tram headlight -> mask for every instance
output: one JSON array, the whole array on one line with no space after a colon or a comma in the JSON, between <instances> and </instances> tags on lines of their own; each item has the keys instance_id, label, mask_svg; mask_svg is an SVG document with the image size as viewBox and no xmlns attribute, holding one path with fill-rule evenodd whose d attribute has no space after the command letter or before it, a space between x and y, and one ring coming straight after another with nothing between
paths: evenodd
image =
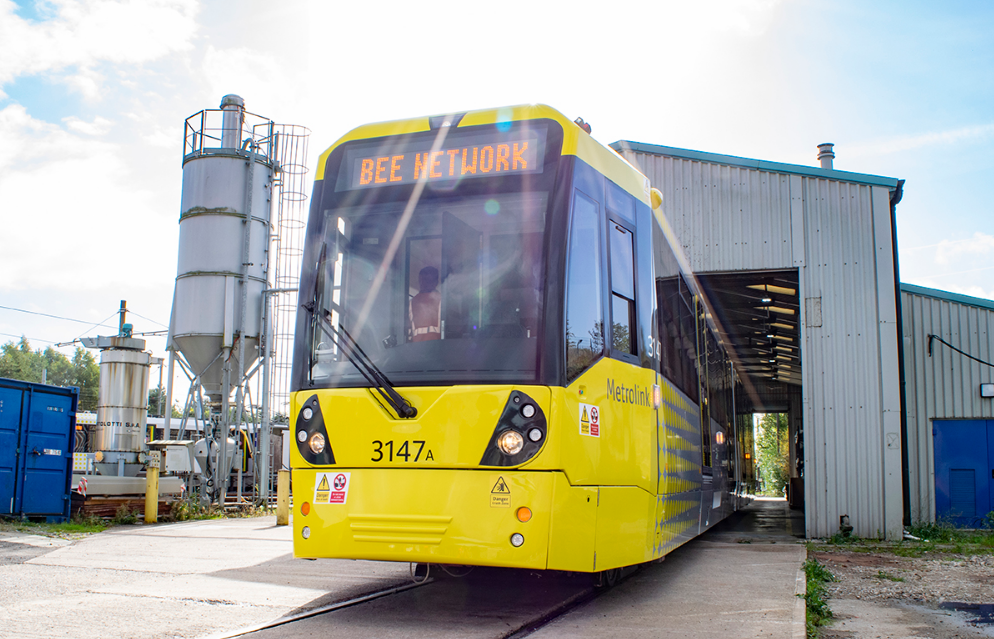
<instances>
[{"instance_id":1,"label":"tram headlight","mask_svg":"<svg viewBox=\"0 0 994 639\"><path fill-rule=\"evenodd\" d=\"M522 407L522 415L526 418L532 418L535 414L536 410L534 405L530 404L526 404L526 405Z\"/></svg>"},{"instance_id":2,"label":"tram headlight","mask_svg":"<svg viewBox=\"0 0 994 639\"><path fill-rule=\"evenodd\" d=\"M534 429L529 430L528 435L529 440L533 442L537 442L541 440L543 435L541 430L537 428L532 428Z\"/></svg>"},{"instance_id":3,"label":"tram headlight","mask_svg":"<svg viewBox=\"0 0 994 639\"><path fill-rule=\"evenodd\" d=\"M324 451L326 442L324 435L320 433L314 433L309 437L308 446L314 454L320 454Z\"/></svg>"},{"instance_id":4,"label":"tram headlight","mask_svg":"<svg viewBox=\"0 0 994 639\"><path fill-rule=\"evenodd\" d=\"M301 531L302 537L304 540L309 539L310 535L310 531L311 532L309 527L305 526L306 527L303 527Z\"/></svg>"},{"instance_id":5,"label":"tram headlight","mask_svg":"<svg viewBox=\"0 0 994 639\"><path fill-rule=\"evenodd\" d=\"M507 455L515 455L521 451L524 445L524 439L521 434L513 430L506 430L498 436L497 442L498 446L503 453Z\"/></svg>"},{"instance_id":6,"label":"tram headlight","mask_svg":"<svg viewBox=\"0 0 994 639\"><path fill-rule=\"evenodd\" d=\"M313 410L309 407L305 407L302 411L302 415L303 419L308 421L312 418L313 414Z\"/></svg>"},{"instance_id":7,"label":"tram headlight","mask_svg":"<svg viewBox=\"0 0 994 639\"><path fill-rule=\"evenodd\" d=\"M522 534L518 533L511 534L510 541L511 545L517 548L518 547L522 546L524 542L524 538Z\"/></svg>"}]
</instances>

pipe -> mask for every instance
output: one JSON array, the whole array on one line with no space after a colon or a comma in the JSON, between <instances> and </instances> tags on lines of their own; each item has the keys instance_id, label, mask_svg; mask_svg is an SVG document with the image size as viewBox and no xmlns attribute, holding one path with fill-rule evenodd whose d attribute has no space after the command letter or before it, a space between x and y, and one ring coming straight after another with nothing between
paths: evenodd
<instances>
[{"instance_id":1,"label":"pipe","mask_svg":"<svg viewBox=\"0 0 994 639\"><path fill-rule=\"evenodd\" d=\"M901 179L890 195L890 205L895 292L896 310L896 324L898 347L900 410L902 449L902 477L903 521L904 526L911 526L910 481L910 469L908 445L907 400L906 390L905 361L903 331L903 312L900 285L896 220L896 207L903 197L903 187L906 181Z\"/></svg>"},{"instance_id":2,"label":"pipe","mask_svg":"<svg viewBox=\"0 0 994 639\"><path fill-rule=\"evenodd\" d=\"M833 170L833 161L835 157L833 150L834 144L832 143L817 144L819 152L817 157L821 164L821 168L824 169Z\"/></svg>"},{"instance_id":3,"label":"pipe","mask_svg":"<svg viewBox=\"0 0 994 639\"><path fill-rule=\"evenodd\" d=\"M241 143L241 136L243 127L244 105L244 100L238 95L230 94L223 97L220 107L223 112L221 142L221 147L235 149L239 148Z\"/></svg>"}]
</instances>

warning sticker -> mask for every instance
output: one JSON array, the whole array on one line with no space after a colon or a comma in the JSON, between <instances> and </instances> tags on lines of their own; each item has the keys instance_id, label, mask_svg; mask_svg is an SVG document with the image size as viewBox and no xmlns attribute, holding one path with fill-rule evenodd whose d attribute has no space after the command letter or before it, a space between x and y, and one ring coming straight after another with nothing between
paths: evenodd
<instances>
[{"instance_id":1,"label":"warning sticker","mask_svg":"<svg viewBox=\"0 0 994 639\"><path fill-rule=\"evenodd\" d=\"M509 508L511 504L510 499L510 488L502 477L499 476L491 491L491 507Z\"/></svg>"},{"instance_id":2,"label":"warning sticker","mask_svg":"<svg viewBox=\"0 0 994 639\"><path fill-rule=\"evenodd\" d=\"M600 437L599 411L598 406L580 403L580 420L579 424L580 430L580 434L595 437Z\"/></svg>"},{"instance_id":3,"label":"warning sticker","mask_svg":"<svg viewBox=\"0 0 994 639\"><path fill-rule=\"evenodd\" d=\"M350 483L350 472L345 473L319 473L316 477L314 498L313 504L346 504Z\"/></svg>"}]
</instances>

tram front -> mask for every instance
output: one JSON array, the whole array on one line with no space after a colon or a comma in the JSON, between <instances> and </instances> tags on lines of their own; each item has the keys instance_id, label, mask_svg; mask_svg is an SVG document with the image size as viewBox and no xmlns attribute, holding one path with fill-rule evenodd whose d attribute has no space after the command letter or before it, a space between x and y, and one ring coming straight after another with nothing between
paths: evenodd
<instances>
[{"instance_id":1,"label":"tram front","mask_svg":"<svg viewBox=\"0 0 994 639\"><path fill-rule=\"evenodd\" d=\"M304 556L546 568L556 482L564 482L550 430L553 409L550 387L562 383L562 269L566 220L562 182L563 117L548 107L523 107L359 127L321 156L308 223L295 346L291 411L295 555Z\"/></svg>"}]
</instances>

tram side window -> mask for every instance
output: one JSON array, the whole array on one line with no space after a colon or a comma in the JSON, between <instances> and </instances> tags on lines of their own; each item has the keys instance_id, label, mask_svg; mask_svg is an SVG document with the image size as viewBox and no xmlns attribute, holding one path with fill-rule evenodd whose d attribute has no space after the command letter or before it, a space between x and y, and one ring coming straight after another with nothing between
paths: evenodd
<instances>
[{"instance_id":1,"label":"tram side window","mask_svg":"<svg viewBox=\"0 0 994 639\"><path fill-rule=\"evenodd\" d=\"M681 301L679 294L679 277L669 277L667 278L658 278L656 282L658 330L661 349L661 371L664 377L674 383L678 388L683 389L686 383L680 345L681 339L679 318Z\"/></svg>"},{"instance_id":2,"label":"tram side window","mask_svg":"<svg viewBox=\"0 0 994 639\"><path fill-rule=\"evenodd\" d=\"M604 346L603 326L604 316L602 305L600 224L597 203L577 191L574 197L569 249L569 263L567 277L566 339L567 351L567 383L572 381L602 355Z\"/></svg>"},{"instance_id":3,"label":"tram side window","mask_svg":"<svg viewBox=\"0 0 994 639\"><path fill-rule=\"evenodd\" d=\"M615 223L609 223L612 291L611 301L612 305L612 349L627 354L636 354L635 315L635 302L633 234L627 229Z\"/></svg>"},{"instance_id":4,"label":"tram side window","mask_svg":"<svg viewBox=\"0 0 994 639\"><path fill-rule=\"evenodd\" d=\"M681 278L679 313L680 334L679 347L680 351L679 355L684 369L684 378L686 386L682 389L695 404L699 401L699 384L697 360L697 329L693 298L688 286Z\"/></svg>"}]
</instances>

